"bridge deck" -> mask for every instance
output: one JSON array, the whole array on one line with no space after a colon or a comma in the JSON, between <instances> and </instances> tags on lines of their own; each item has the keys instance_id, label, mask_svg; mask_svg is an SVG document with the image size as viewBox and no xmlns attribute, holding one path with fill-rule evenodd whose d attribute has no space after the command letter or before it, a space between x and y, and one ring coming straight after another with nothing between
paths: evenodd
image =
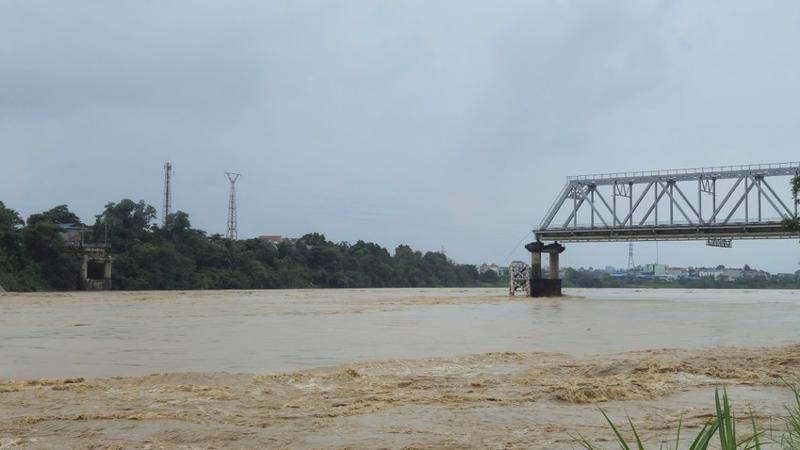
<instances>
[{"instance_id":1,"label":"bridge deck","mask_svg":"<svg viewBox=\"0 0 800 450\"><path fill-rule=\"evenodd\" d=\"M733 239L777 239L800 238L800 232L789 231L779 222L762 222L760 223L739 223L696 225L663 225L644 227L635 226L627 227L614 227L556 228L541 230L534 230L537 239L544 241L575 242L651 241L707 240L712 238Z\"/></svg>"}]
</instances>

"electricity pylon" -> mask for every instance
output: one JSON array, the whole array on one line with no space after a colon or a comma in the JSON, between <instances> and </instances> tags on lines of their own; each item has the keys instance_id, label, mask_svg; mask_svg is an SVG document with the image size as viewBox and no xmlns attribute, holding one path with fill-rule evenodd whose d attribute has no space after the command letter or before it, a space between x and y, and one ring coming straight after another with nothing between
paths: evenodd
<instances>
[{"instance_id":1,"label":"electricity pylon","mask_svg":"<svg viewBox=\"0 0 800 450\"><path fill-rule=\"evenodd\" d=\"M240 175L239 173L226 172L226 176L230 182L230 188L229 199L228 214L226 238L235 240L238 238L237 223L237 208L236 201L235 184Z\"/></svg>"}]
</instances>

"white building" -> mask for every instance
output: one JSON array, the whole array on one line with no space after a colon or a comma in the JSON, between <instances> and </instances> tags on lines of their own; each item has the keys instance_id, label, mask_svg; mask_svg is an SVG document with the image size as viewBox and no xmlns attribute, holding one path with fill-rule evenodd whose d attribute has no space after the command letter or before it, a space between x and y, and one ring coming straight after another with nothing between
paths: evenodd
<instances>
[{"instance_id":1,"label":"white building","mask_svg":"<svg viewBox=\"0 0 800 450\"><path fill-rule=\"evenodd\" d=\"M665 277L671 280L675 280L683 278L690 278L690 271L688 268L674 267L667 267Z\"/></svg>"},{"instance_id":2,"label":"white building","mask_svg":"<svg viewBox=\"0 0 800 450\"><path fill-rule=\"evenodd\" d=\"M667 266L664 264L647 264L644 268L644 272L652 273L654 277L659 278L663 278L667 277Z\"/></svg>"},{"instance_id":3,"label":"white building","mask_svg":"<svg viewBox=\"0 0 800 450\"><path fill-rule=\"evenodd\" d=\"M498 276L503 276L508 272L508 268L506 267L499 266L495 264L489 264L483 263L479 268L479 273L482 274L489 270L491 270L498 274Z\"/></svg>"}]
</instances>

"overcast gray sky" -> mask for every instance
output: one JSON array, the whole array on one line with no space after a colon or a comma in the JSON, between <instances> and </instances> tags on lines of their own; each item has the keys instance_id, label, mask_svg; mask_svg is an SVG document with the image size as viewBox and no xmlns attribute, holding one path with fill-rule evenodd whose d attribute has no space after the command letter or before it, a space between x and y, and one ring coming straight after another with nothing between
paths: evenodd
<instances>
[{"instance_id":1,"label":"overcast gray sky","mask_svg":"<svg viewBox=\"0 0 800 450\"><path fill-rule=\"evenodd\" d=\"M213 232L225 232L227 187L224 171L239 171L239 237L273 234L296 236L316 230L337 241L372 240L392 249L401 242L423 250L445 249L458 262L503 262L528 255L517 243L540 220L570 174L799 160L800 2L585 1L72 1L11 0L0 3L0 199L26 216L64 202L89 223L108 201L143 199L160 209L164 161L174 162L174 208L189 212L194 226ZM783 272L798 270L798 242L736 242L732 250L706 248L702 243L661 243L659 260L672 265L745 264ZM572 244L562 258L566 266L626 265L627 244ZM636 244L637 263L655 260L655 244Z\"/></svg>"}]
</instances>

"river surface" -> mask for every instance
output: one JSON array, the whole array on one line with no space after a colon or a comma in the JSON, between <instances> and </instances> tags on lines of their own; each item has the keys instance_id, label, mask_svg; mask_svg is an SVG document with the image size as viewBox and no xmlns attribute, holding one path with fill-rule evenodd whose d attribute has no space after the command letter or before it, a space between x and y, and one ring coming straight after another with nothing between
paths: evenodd
<instances>
[{"instance_id":1,"label":"river surface","mask_svg":"<svg viewBox=\"0 0 800 450\"><path fill-rule=\"evenodd\" d=\"M508 298L504 289L382 289L378 290L348 290L125 292L0 294L0 378L90 377L127 376L159 372L228 372L271 373L358 362L406 358L440 357L491 352L557 352L581 356L645 349L776 346L800 342L800 290L700 290L566 289L568 297L557 299Z\"/></svg>"}]
</instances>

